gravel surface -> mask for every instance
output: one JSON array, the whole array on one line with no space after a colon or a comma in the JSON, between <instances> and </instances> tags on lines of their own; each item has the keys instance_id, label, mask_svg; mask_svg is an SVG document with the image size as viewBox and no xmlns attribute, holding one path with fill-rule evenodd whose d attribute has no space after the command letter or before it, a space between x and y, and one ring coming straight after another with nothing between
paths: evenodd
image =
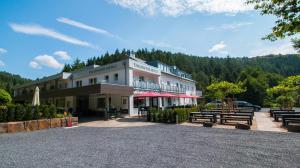
<instances>
[{"instance_id":1,"label":"gravel surface","mask_svg":"<svg viewBox=\"0 0 300 168\"><path fill-rule=\"evenodd\" d=\"M292 133L279 133L209 128L159 124L151 126L124 128L108 128L80 127L68 129L61 128L31 132L12 134L4 134L0 135L0 168L19 167L25 168L40 167L121 167L136 168L151 167L155 168L160 167L226 167L291 167L295 168L300 166L300 134Z\"/></svg>"}]
</instances>

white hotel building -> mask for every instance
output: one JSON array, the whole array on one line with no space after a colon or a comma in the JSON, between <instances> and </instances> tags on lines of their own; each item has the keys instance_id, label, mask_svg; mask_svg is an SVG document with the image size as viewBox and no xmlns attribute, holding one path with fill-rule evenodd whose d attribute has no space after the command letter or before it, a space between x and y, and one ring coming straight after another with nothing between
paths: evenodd
<instances>
[{"instance_id":1,"label":"white hotel building","mask_svg":"<svg viewBox=\"0 0 300 168\"><path fill-rule=\"evenodd\" d=\"M138 107L159 107L163 109L170 106L191 105L197 105L197 99L202 95L201 91L196 91L195 81L191 79L191 75L178 69L174 66L169 66L158 61L146 62L140 59L133 57L128 57L127 59L101 66L97 65L90 66L73 72L64 72L22 85L15 87L14 96L16 102L25 103L31 103L34 91L37 85L39 87L41 104L45 103L54 104L58 107L64 110L71 110L81 115L88 114L102 114L111 109L116 109L121 111L125 114L134 115L138 114Z\"/></svg>"}]
</instances>

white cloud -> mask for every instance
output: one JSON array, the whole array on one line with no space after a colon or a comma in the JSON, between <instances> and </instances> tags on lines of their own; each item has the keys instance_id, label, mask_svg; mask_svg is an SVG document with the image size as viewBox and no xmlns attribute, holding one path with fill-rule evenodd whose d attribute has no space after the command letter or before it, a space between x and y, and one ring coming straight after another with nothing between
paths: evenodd
<instances>
[{"instance_id":1,"label":"white cloud","mask_svg":"<svg viewBox=\"0 0 300 168\"><path fill-rule=\"evenodd\" d=\"M34 61L30 61L29 66L35 69L41 69L42 68L38 63Z\"/></svg>"},{"instance_id":2,"label":"white cloud","mask_svg":"<svg viewBox=\"0 0 300 168\"><path fill-rule=\"evenodd\" d=\"M7 50L3 48L0 48L0 55L3 54L7 53Z\"/></svg>"},{"instance_id":3,"label":"white cloud","mask_svg":"<svg viewBox=\"0 0 300 168\"><path fill-rule=\"evenodd\" d=\"M182 47L176 46L174 46L165 42L152 40L142 40L142 42L153 47L158 48L162 48L174 50L174 51L185 52L188 50Z\"/></svg>"},{"instance_id":4,"label":"white cloud","mask_svg":"<svg viewBox=\"0 0 300 168\"><path fill-rule=\"evenodd\" d=\"M29 64L30 67L37 69L41 69L43 67L41 66L51 67L49 68L59 69L63 68L64 64L63 64L59 62L52 56L44 54L45 55L40 55L35 57Z\"/></svg>"},{"instance_id":5,"label":"white cloud","mask_svg":"<svg viewBox=\"0 0 300 168\"><path fill-rule=\"evenodd\" d=\"M4 62L0 60L0 67L6 66L5 65L5 63Z\"/></svg>"},{"instance_id":6,"label":"white cloud","mask_svg":"<svg viewBox=\"0 0 300 168\"><path fill-rule=\"evenodd\" d=\"M71 58L71 56L65 51L57 51L53 53L55 55L59 57L60 59L65 60L70 60Z\"/></svg>"},{"instance_id":7,"label":"white cloud","mask_svg":"<svg viewBox=\"0 0 300 168\"><path fill-rule=\"evenodd\" d=\"M293 48L293 44L290 42L284 42L286 43L277 44L270 46L265 47L261 46L259 48L252 51L251 52L251 56L261 56L273 54L275 55L280 54L284 55L285 54L297 54L297 51Z\"/></svg>"},{"instance_id":8,"label":"white cloud","mask_svg":"<svg viewBox=\"0 0 300 168\"><path fill-rule=\"evenodd\" d=\"M160 13L166 16L172 16L177 17L175 16L185 15L193 13L223 13L231 15L248 11L253 10L253 6L245 4L246 0L109 0L113 3L122 7L130 9L144 15L149 15L151 16Z\"/></svg>"},{"instance_id":9,"label":"white cloud","mask_svg":"<svg viewBox=\"0 0 300 168\"><path fill-rule=\"evenodd\" d=\"M223 54L227 54L229 52L225 51L225 50L227 46L224 41L220 41L222 42L216 44L211 48L210 48L208 52L210 53L214 52L218 52Z\"/></svg>"},{"instance_id":10,"label":"white cloud","mask_svg":"<svg viewBox=\"0 0 300 168\"><path fill-rule=\"evenodd\" d=\"M98 28L85 24L84 23L69 19L67 18L61 17L56 19L58 20L56 21L66 24L79 28L90 31L91 32L93 32L105 35L105 36L119 38L118 36L113 34L106 30L99 28Z\"/></svg>"},{"instance_id":11,"label":"white cloud","mask_svg":"<svg viewBox=\"0 0 300 168\"><path fill-rule=\"evenodd\" d=\"M165 48L171 48L171 45L164 42L151 40L142 40L143 43L150 45L154 47Z\"/></svg>"},{"instance_id":12,"label":"white cloud","mask_svg":"<svg viewBox=\"0 0 300 168\"><path fill-rule=\"evenodd\" d=\"M225 24L224 24L220 27L223 29L238 29L238 28L250 25L254 24L251 22L241 22L239 23Z\"/></svg>"},{"instance_id":13,"label":"white cloud","mask_svg":"<svg viewBox=\"0 0 300 168\"><path fill-rule=\"evenodd\" d=\"M9 25L14 31L31 35L37 35L50 37L56 39L69 43L82 46L93 47L91 44L85 41L80 40L73 37L62 34L51 29L46 28L38 25L31 25L17 24L13 23Z\"/></svg>"},{"instance_id":14,"label":"white cloud","mask_svg":"<svg viewBox=\"0 0 300 168\"><path fill-rule=\"evenodd\" d=\"M238 22L238 23L222 24L221 26L213 27L215 26L205 28L205 30L222 30L220 29L229 30L234 30L238 29L242 27L248 26L254 24L251 22Z\"/></svg>"}]
</instances>

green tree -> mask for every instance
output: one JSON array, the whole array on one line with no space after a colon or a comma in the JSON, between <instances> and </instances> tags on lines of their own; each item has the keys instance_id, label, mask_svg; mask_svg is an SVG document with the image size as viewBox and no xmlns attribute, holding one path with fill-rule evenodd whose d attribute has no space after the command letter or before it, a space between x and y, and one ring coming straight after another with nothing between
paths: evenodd
<instances>
[{"instance_id":1,"label":"green tree","mask_svg":"<svg viewBox=\"0 0 300 168\"><path fill-rule=\"evenodd\" d=\"M237 84L225 81L220 81L222 82L217 82L213 83L207 87L207 90L211 92L211 96L214 98L220 99L223 103L224 105L225 101L225 98L231 95L232 96L242 93L246 91L246 89L242 88L242 83L237 83ZM222 108L223 110L223 106L222 104Z\"/></svg>"},{"instance_id":2,"label":"green tree","mask_svg":"<svg viewBox=\"0 0 300 168\"><path fill-rule=\"evenodd\" d=\"M253 4L255 5L255 9L260 10L262 15L275 15L277 18L275 25L272 29L272 33L271 33L264 38L264 39L268 39L273 41L278 39L278 38L282 39L288 36L292 36L300 33L300 4L299 0L248 0L247 3L249 4ZM294 46L299 52L300 48L300 39L293 39Z\"/></svg>"},{"instance_id":3,"label":"green tree","mask_svg":"<svg viewBox=\"0 0 300 168\"><path fill-rule=\"evenodd\" d=\"M298 97L300 90L300 75L296 75L298 76L291 76L282 81L280 84L271 88L267 89L268 94L272 95L271 96L271 97L276 98L276 102L281 105L282 108L292 108L296 98Z\"/></svg>"},{"instance_id":4,"label":"green tree","mask_svg":"<svg viewBox=\"0 0 300 168\"><path fill-rule=\"evenodd\" d=\"M0 105L6 104L12 101L12 99L9 93L3 89L0 89Z\"/></svg>"}]
</instances>

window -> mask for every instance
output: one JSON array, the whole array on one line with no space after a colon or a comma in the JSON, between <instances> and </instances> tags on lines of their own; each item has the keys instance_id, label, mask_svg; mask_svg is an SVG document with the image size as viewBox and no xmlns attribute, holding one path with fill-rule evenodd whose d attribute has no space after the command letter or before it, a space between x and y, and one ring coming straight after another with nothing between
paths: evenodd
<instances>
[{"instance_id":1,"label":"window","mask_svg":"<svg viewBox=\"0 0 300 168\"><path fill-rule=\"evenodd\" d=\"M170 86L170 81L167 81L167 85Z\"/></svg>"},{"instance_id":2,"label":"window","mask_svg":"<svg viewBox=\"0 0 300 168\"><path fill-rule=\"evenodd\" d=\"M144 81L144 76L139 76L139 81Z\"/></svg>"},{"instance_id":3,"label":"window","mask_svg":"<svg viewBox=\"0 0 300 168\"><path fill-rule=\"evenodd\" d=\"M117 72L114 76L114 80L117 81L118 81L118 74Z\"/></svg>"},{"instance_id":4,"label":"window","mask_svg":"<svg viewBox=\"0 0 300 168\"><path fill-rule=\"evenodd\" d=\"M97 98L97 108L106 108L106 102L105 98Z\"/></svg>"},{"instance_id":5,"label":"window","mask_svg":"<svg viewBox=\"0 0 300 168\"><path fill-rule=\"evenodd\" d=\"M172 101L170 97L168 97L168 105L171 106L172 105Z\"/></svg>"},{"instance_id":6,"label":"window","mask_svg":"<svg viewBox=\"0 0 300 168\"><path fill-rule=\"evenodd\" d=\"M81 81L76 81L76 87L82 87L82 81L80 80Z\"/></svg>"},{"instance_id":7,"label":"window","mask_svg":"<svg viewBox=\"0 0 300 168\"><path fill-rule=\"evenodd\" d=\"M92 78L90 79L89 80L89 84L92 85L96 84L97 82L97 78Z\"/></svg>"},{"instance_id":8,"label":"window","mask_svg":"<svg viewBox=\"0 0 300 168\"><path fill-rule=\"evenodd\" d=\"M176 83L176 87L178 88L179 87L179 83Z\"/></svg>"},{"instance_id":9,"label":"window","mask_svg":"<svg viewBox=\"0 0 300 168\"><path fill-rule=\"evenodd\" d=\"M122 104L125 105L127 104L127 99L122 99Z\"/></svg>"},{"instance_id":10,"label":"window","mask_svg":"<svg viewBox=\"0 0 300 168\"><path fill-rule=\"evenodd\" d=\"M105 81L108 82L109 82L109 75L106 75L105 77Z\"/></svg>"},{"instance_id":11,"label":"window","mask_svg":"<svg viewBox=\"0 0 300 168\"><path fill-rule=\"evenodd\" d=\"M144 98L134 97L134 108L144 107L145 105L145 99Z\"/></svg>"}]
</instances>

